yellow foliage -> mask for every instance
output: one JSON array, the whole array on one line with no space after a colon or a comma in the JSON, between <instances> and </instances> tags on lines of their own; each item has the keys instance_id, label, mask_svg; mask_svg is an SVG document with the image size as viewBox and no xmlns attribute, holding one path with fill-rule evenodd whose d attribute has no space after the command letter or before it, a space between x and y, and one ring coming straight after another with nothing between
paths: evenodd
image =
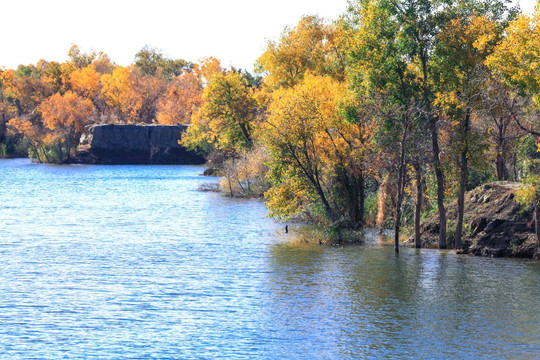
<instances>
[{"instance_id":1,"label":"yellow foliage","mask_svg":"<svg viewBox=\"0 0 540 360\"><path fill-rule=\"evenodd\" d=\"M316 76L306 73L303 81L291 88L280 88L273 93L273 100L269 107L269 115L262 132L263 141L270 151L269 165L270 169L269 175L273 180L274 187L267 193L268 207L274 215L286 217L302 212L315 202L322 201L327 215L330 214L328 199L334 196L326 189L335 186L345 186L339 181L350 181L363 173L365 156L372 131L366 124L348 122L340 113L340 108L346 96L346 85L335 80L328 76Z\"/></svg>"},{"instance_id":2,"label":"yellow foliage","mask_svg":"<svg viewBox=\"0 0 540 360\"><path fill-rule=\"evenodd\" d=\"M518 85L521 90L533 96L535 103L540 107L540 5L537 4L534 14L530 16L523 14L519 15L506 29L507 35L497 48L495 52L486 60L486 64L497 73L503 75L504 79L511 85Z\"/></svg>"},{"instance_id":3,"label":"yellow foliage","mask_svg":"<svg viewBox=\"0 0 540 360\"><path fill-rule=\"evenodd\" d=\"M71 73L69 82L73 91L84 98L93 99L99 94L100 90L100 75L94 68L94 66L90 66L76 70Z\"/></svg>"},{"instance_id":4,"label":"yellow foliage","mask_svg":"<svg viewBox=\"0 0 540 360\"><path fill-rule=\"evenodd\" d=\"M106 74L101 76L101 81L102 87L101 94L109 106L114 109L121 120L133 123L139 121L139 112L143 105L143 98L135 90L134 84L132 77L133 68L120 66L115 68L111 74Z\"/></svg>"},{"instance_id":5,"label":"yellow foliage","mask_svg":"<svg viewBox=\"0 0 540 360\"><path fill-rule=\"evenodd\" d=\"M269 72L264 82L272 88L284 86L291 87L299 83L303 78L306 71L319 75L330 75L343 81L344 76L343 63L340 52L341 36L338 29L334 26L326 25L322 19L316 16L306 16L301 19L296 27L284 29L279 42L269 41L265 51L258 60L258 64L262 70Z\"/></svg>"},{"instance_id":6,"label":"yellow foliage","mask_svg":"<svg viewBox=\"0 0 540 360\"><path fill-rule=\"evenodd\" d=\"M253 89L249 87L245 78L239 73L232 71L226 74L219 73L213 76L205 88L202 95L202 105L192 118L192 124L182 142L189 147L207 150L211 145L218 149L240 151L251 146L253 138L254 121L257 115L257 103L254 97Z\"/></svg>"}]
</instances>

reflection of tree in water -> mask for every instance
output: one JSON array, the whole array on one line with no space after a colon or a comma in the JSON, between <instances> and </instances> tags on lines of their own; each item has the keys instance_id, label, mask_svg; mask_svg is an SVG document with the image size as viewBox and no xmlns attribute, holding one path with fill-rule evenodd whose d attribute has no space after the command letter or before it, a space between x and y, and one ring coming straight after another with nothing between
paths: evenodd
<instances>
[{"instance_id":1,"label":"reflection of tree in water","mask_svg":"<svg viewBox=\"0 0 540 360\"><path fill-rule=\"evenodd\" d=\"M330 246L311 245L293 241L292 243L279 244L272 247L268 267L267 286L268 296L264 299L268 302L263 306L263 316L267 317L265 324L268 332L287 340L288 348L286 354L306 354L317 354L329 358L335 358L338 354L339 330L344 304L342 300L343 278L338 276L340 263L338 253ZM313 345L309 350L305 348L306 341Z\"/></svg>"}]
</instances>

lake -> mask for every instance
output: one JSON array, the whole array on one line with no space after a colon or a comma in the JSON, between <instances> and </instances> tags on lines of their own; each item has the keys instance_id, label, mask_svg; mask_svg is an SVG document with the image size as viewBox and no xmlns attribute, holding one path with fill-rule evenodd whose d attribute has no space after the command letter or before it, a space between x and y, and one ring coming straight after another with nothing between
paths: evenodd
<instances>
[{"instance_id":1,"label":"lake","mask_svg":"<svg viewBox=\"0 0 540 360\"><path fill-rule=\"evenodd\" d=\"M148 359L357 359L361 358L402 359L434 358L449 359L540 359L540 262L511 259L497 259L457 256L450 251L403 249L399 255L373 234L368 236L371 246L322 246L302 244L295 235L303 226L293 224L291 233L284 234L284 225L267 217L263 201L230 199L214 193L196 191L201 184L217 180L199 175L204 168L193 166L56 166L30 163L27 159L0 160L0 357L12 359Z\"/></svg>"}]
</instances>

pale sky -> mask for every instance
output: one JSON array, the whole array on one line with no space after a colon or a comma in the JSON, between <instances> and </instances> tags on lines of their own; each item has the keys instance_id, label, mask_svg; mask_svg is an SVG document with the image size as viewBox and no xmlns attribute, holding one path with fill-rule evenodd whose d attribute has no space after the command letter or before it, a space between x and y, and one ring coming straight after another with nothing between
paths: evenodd
<instances>
[{"instance_id":1,"label":"pale sky","mask_svg":"<svg viewBox=\"0 0 540 360\"><path fill-rule=\"evenodd\" d=\"M146 45L160 49L169 57L195 61L204 56L214 56L222 61L222 66L233 66L253 71L253 64L263 51L267 39L277 39L286 25L295 25L302 15L316 14L329 19L335 19L346 10L347 0L146 0L95 0L91 1L63 0L2 0L0 30L2 37L0 44L0 66L15 68L20 64L35 64L39 59L65 61L71 44L77 44L84 53L92 49L107 53L113 61L120 65L132 64L136 52ZM532 12L536 0L522 0L521 5L525 12Z\"/></svg>"}]
</instances>

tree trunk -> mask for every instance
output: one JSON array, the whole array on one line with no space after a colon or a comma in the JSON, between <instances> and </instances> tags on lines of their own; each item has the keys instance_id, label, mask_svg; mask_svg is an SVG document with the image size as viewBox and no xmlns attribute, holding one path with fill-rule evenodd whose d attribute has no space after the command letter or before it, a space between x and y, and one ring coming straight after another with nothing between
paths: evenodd
<instances>
[{"instance_id":1,"label":"tree trunk","mask_svg":"<svg viewBox=\"0 0 540 360\"><path fill-rule=\"evenodd\" d=\"M358 220L359 226L362 227L364 223L365 211L365 184L363 171L360 171L358 182L359 199L358 200L359 204L358 205L359 209Z\"/></svg>"},{"instance_id":2,"label":"tree trunk","mask_svg":"<svg viewBox=\"0 0 540 360\"><path fill-rule=\"evenodd\" d=\"M359 179L355 178L355 177L352 173L350 177L343 165L337 168L338 180L344 188L344 192L343 197L347 203L347 207L346 212L352 227L357 227L360 222L360 214L359 191Z\"/></svg>"},{"instance_id":3,"label":"tree trunk","mask_svg":"<svg viewBox=\"0 0 540 360\"><path fill-rule=\"evenodd\" d=\"M405 143L407 139L407 135L408 131L407 125L405 123L402 135L401 144L400 158L399 169L398 173L397 200L395 210L395 215L394 220L395 224L394 244L395 252L398 253L399 251L399 236L401 217L401 208L403 200L404 195L404 191L405 165Z\"/></svg>"},{"instance_id":4,"label":"tree trunk","mask_svg":"<svg viewBox=\"0 0 540 360\"><path fill-rule=\"evenodd\" d=\"M437 202L439 217L439 248L444 249L446 248L446 213L444 203L444 180L440 160L440 151L438 142L437 123L437 118L433 117L430 121L430 129L432 140L433 162L435 170L437 182Z\"/></svg>"},{"instance_id":5,"label":"tree trunk","mask_svg":"<svg viewBox=\"0 0 540 360\"><path fill-rule=\"evenodd\" d=\"M383 233L384 228L385 206L388 182L388 176L386 176L381 184L379 188L378 197L378 206L376 220L376 225L379 230L379 233Z\"/></svg>"},{"instance_id":6,"label":"tree trunk","mask_svg":"<svg viewBox=\"0 0 540 360\"><path fill-rule=\"evenodd\" d=\"M462 148L460 163L460 185L458 197L458 203L457 222L454 243L455 249L460 249L462 246L463 219L464 215L464 201L467 184L468 170L468 161L467 157L468 153L468 144L467 144L470 125L470 109L467 109L461 132L463 149Z\"/></svg>"},{"instance_id":7,"label":"tree trunk","mask_svg":"<svg viewBox=\"0 0 540 360\"><path fill-rule=\"evenodd\" d=\"M508 180L508 172L506 162L506 140L504 136L504 126L499 124L498 129L496 159L497 181L503 181Z\"/></svg>"},{"instance_id":8,"label":"tree trunk","mask_svg":"<svg viewBox=\"0 0 540 360\"><path fill-rule=\"evenodd\" d=\"M534 210L535 214L534 215L534 225L536 233L536 240L540 245L540 201L538 201Z\"/></svg>"},{"instance_id":9,"label":"tree trunk","mask_svg":"<svg viewBox=\"0 0 540 360\"><path fill-rule=\"evenodd\" d=\"M333 223L335 223L337 219L333 212L331 207L324 193L324 192L320 186L316 186L317 194L318 192L319 198L320 198L326 213L328 217L331 221Z\"/></svg>"},{"instance_id":10,"label":"tree trunk","mask_svg":"<svg viewBox=\"0 0 540 360\"><path fill-rule=\"evenodd\" d=\"M4 142L6 137L6 118L5 113L2 112L2 114L0 124L0 142Z\"/></svg>"},{"instance_id":11,"label":"tree trunk","mask_svg":"<svg viewBox=\"0 0 540 360\"><path fill-rule=\"evenodd\" d=\"M415 212L414 217L414 230L415 248L421 248L420 228L421 218L422 203L423 195L421 166L419 162L415 162L414 167L415 172L416 188Z\"/></svg>"}]
</instances>

